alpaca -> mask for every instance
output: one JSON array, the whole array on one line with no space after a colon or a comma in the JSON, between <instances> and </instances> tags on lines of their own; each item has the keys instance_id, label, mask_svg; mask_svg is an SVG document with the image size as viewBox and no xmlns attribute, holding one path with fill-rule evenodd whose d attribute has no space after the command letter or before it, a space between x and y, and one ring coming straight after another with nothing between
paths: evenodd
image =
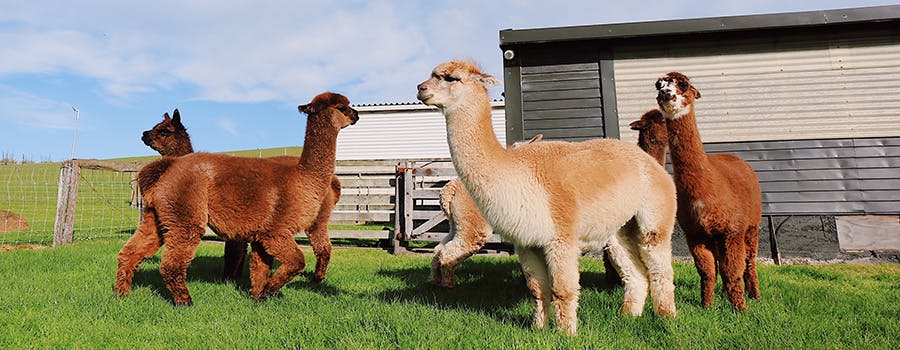
<instances>
[{"instance_id":1,"label":"alpaca","mask_svg":"<svg viewBox=\"0 0 900 350\"><path fill-rule=\"evenodd\" d=\"M737 156L726 154L706 155L697 127L694 111L694 101L702 96L690 82L688 77L676 72L672 72L656 81L657 101L661 111L665 114L670 154L678 197L678 221L684 232L701 281L701 302L703 307L709 307L713 304L717 269L721 275L725 292L733 307L740 311L748 310L744 296L744 285L750 298L759 299L759 291L756 266L759 226L761 219L761 192L757 176L749 165Z\"/></svg>"},{"instance_id":2,"label":"alpaca","mask_svg":"<svg viewBox=\"0 0 900 350\"><path fill-rule=\"evenodd\" d=\"M544 328L552 302L559 331L572 335L576 334L579 285L578 261L581 244L593 242L599 244L609 242L611 256L625 284L625 294L621 312L633 316L641 315L649 287L657 313L665 317L675 317L673 273L671 258L671 234L674 226L676 205L675 188L670 176L653 158L633 144L611 139L599 139L576 143L557 141L543 141L508 149L501 146L492 129L487 88L500 83L496 78L483 73L470 62L452 61L436 66L429 79L418 85L417 98L426 104L439 107L445 116L451 157L460 179L490 226L514 245L535 302L534 328Z\"/></svg>"},{"instance_id":3,"label":"alpaca","mask_svg":"<svg viewBox=\"0 0 900 350\"><path fill-rule=\"evenodd\" d=\"M632 130L639 131L638 142L638 146L643 150L655 158L660 165L665 166L666 160L665 161L666 150L668 146L668 132L666 127L666 123L661 111L657 109L653 109L644 113L639 120L633 121L629 125Z\"/></svg>"},{"instance_id":4,"label":"alpaca","mask_svg":"<svg viewBox=\"0 0 900 350\"><path fill-rule=\"evenodd\" d=\"M447 218L450 225L450 231L435 248L432 263L430 282L441 287L452 289L455 285L455 267L461 262L479 251L487 242L488 237L492 235L493 230L481 214L476 205L459 179L455 178L446 184L441 190L439 198L441 209ZM604 254L603 259L608 284L612 286L621 284L621 280L610 260L608 254ZM544 137L541 133L529 140L515 142L512 147L539 141ZM592 246L582 248L595 249L604 248Z\"/></svg>"},{"instance_id":5,"label":"alpaca","mask_svg":"<svg viewBox=\"0 0 900 350\"><path fill-rule=\"evenodd\" d=\"M465 188L457 177L446 184L441 190L439 198L441 209L447 218L450 225L450 232L442 238L439 244L435 247L430 279L431 283L447 288L453 288L455 284L455 267L462 261L473 255L487 243L488 238L494 231L481 214ZM543 135L539 134L529 140L515 143L513 147L542 140Z\"/></svg>"},{"instance_id":6,"label":"alpaca","mask_svg":"<svg viewBox=\"0 0 900 350\"><path fill-rule=\"evenodd\" d=\"M117 279L113 290L121 297L129 294L134 273L141 260L154 255L164 242L166 247L162 255L160 271L176 305L192 305L192 300L186 284L186 273L206 226L225 239L238 239L251 242L251 297L261 300L277 293L280 288L305 268L305 260L293 237L294 233L310 226L316 220L334 174L336 141L339 130L358 121L358 112L350 107L348 99L342 95L326 92L315 97L310 104L298 106L298 110L308 115L304 148L298 161L288 164L277 159L240 157L205 153L194 153L175 158L167 157L147 165L141 172L153 172L140 178L145 186L156 175L156 179L144 198L143 220L136 231L119 253ZM271 276L273 258L279 260L280 266Z\"/></svg>"},{"instance_id":7,"label":"alpaca","mask_svg":"<svg viewBox=\"0 0 900 350\"><path fill-rule=\"evenodd\" d=\"M182 156L194 152L189 135L181 121L179 109L175 109L171 118L166 112L162 120L151 129L143 132L141 140L147 145L158 152L163 156ZM327 225L333 208L340 197L341 189L341 184L337 176L333 176L331 186L332 190L327 192L318 216L311 227L306 230L307 235L310 240L316 259L316 267L314 277L316 281L324 280L328 264L330 259L331 245L327 230ZM247 242L236 240L225 240L223 279L227 281L236 281L240 280L247 254ZM280 156L271 158L289 164L295 164L300 158L291 156ZM150 180L155 182L158 176ZM147 191L143 187L141 191Z\"/></svg>"}]
</instances>

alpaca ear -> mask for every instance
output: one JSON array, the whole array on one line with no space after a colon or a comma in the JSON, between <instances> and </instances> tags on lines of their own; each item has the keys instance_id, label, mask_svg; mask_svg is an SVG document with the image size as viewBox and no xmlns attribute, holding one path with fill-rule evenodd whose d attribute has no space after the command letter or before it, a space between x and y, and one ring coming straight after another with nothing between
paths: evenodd
<instances>
[{"instance_id":1,"label":"alpaca ear","mask_svg":"<svg viewBox=\"0 0 900 350\"><path fill-rule=\"evenodd\" d=\"M694 92L695 96L694 98L696 99L700 99L701 98L701 94L700 94L699 90L698 90L692 86L691 87L690 89Z\"/></svg>"},{"instance_id":2,"label":"alpaca ear","mask_svg":"<svg viewBox=\"0 0 900 350\"><path fill-rule=\"evenodd\" d=\"M631 122L629 125L632 130L642 130L646 125L644 121L645 120L638 120Z\"/></svg>"},{"instance_id":3,"label":"alpaca ear","mask_svg":"<svg viewBox=\"0 0 900 350\"><path fill-rule=\"evenodd\" d=\"M183 128L183 124L181 123L179 110L177 109L175 109L173 113L172 122L177 126L179 126Z\"/></svg>"},{"instance_id":4,"label":"alpaca ear","mask_svg":"<svg viewBox=\"0 0 900 350\"><path fill-rule=\"evenodd\" d=\"M484 84L486 88L492 88L498 86L499 86L503 83L500 80L490 75L486 74L481 76L478 80L483 84Z\"/></svg>"},{"instance_id":5,"label":"alpaca ear","mask_svg":"<svg viewBox=\"0 0 900 350\"><path fill-rule=\"evenodd\" d=\"M171 119L169 113L167 112L165 112L163 116L164 118L164 122L165 120L169 120Z\"/></svg>"},{"instance_id":6,"label":"alpaca ear","mask_svg":"<svg viewBox=\"0 0 900 350\"><path fill-rule=\"evenodd\" d=\"M306 115L314 114L318 111L315 107L315 103L309 103L311 104L307 104L298 106L298 110L303 113L308 114Z\"/></svg>"}]
</instances>

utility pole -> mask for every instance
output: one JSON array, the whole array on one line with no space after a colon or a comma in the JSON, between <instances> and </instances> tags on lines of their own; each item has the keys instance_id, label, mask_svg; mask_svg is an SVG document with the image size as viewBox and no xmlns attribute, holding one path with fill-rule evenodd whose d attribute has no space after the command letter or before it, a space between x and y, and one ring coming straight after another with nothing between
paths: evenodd
<instances>
[{"instance_id":1,"label":"utility pole","mask_svg":"<svg viewBox=\"0 0 900 350\"><path fill-rule=\"evenodd\" d=\"M80 112L75 106L71 106L75 114L75 125L73 135L73 139L71 155L71 159L75 160L75 152L77 136L78 122L79 122Z\"/></svg>"}]
</instances>

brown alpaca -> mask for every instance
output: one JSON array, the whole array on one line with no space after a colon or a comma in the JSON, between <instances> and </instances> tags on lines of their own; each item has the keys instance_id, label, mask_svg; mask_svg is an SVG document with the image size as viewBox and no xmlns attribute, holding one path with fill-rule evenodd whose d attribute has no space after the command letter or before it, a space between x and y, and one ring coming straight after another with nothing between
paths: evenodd
<instances>
[{"instance_id":1,"label":"brown alpaca","mask_svg":"<svg viewBox=\"0 0 900 350\"><path fill-rule=\"evenodd\" d=\"M638 146L656 159L659 164L665 166L666 161L665 158L668 145L668 133L665 119L659 109L653 109L644 113L639 120L633 121L629 125L632 130L639 131L638 142Z\"/></svg>"},{"instance_id":2,"label":"brown alpaca","mask_svg":"<svg viewBox=\"0 0 900 350\"><path fill-rule=\"evenodd\" d=\"M624 295L621 312L634 317L642 314L648 292L652 297L655 310L663 317L674 317L676 313L671 255L671 238L676 212L675 186L670 176L653 158L633 144L613 139L598 139L581 142L544 141L513 148L502 148L493 131L487 87L499 84L497 79L480 71L473 63L462 61L452 61L437 66L426 81L418 85L418 100L441 109L445 117L451 157L460 179L488 223L508 241L513 243L535 303L534 328L545 328L552 308L559 331L574 335L577 331L577 311L580 289L578 261L583 243L610 244L609 252L624 283Z\"/></svg>"},{"instance_id":3,"label":"brown alpaca","mask_svg":"<svg viewBox=\"0 0 900 350\"><path fill-rule=\"evenodd\" d=\"M172 156L177 157L193 153L193 148L189 135L181 121L179 110L175 109L171 118L166 112L163 120L152 128L142 133L142 141L148 146L157 151L163 156ZM307 235L310 240L316 259L315 281L324 280L328 264L330 259L331 245L327 230L327 225L333 208L340 197L341 189L341 183L337 177L333 176L331 185L333 190L327 194L317 218L314 222L312 227L306 229ZM225 240L223 279L227 281L238 281L241 277L247 254L247 242L240 240ZM169 163L159 163L163 168L155 168L147 173L153 176L144 180L145 186L150 187L166 169ZM289 164L295 164L300 158L289 156L280 156L271 158ZM146 192L149 188L141 188L141 192Z\"/></svg>"},{"instance_id":4,"label":"brown alpaca","mask_svg":"<svg viewBox=\"0 0 900 350\"><path fill-rule=\"evenodd\" d=\"M706 155L697 127L694 111L694 101L702 96L687 77L675 71L657 80L656 87L658 91L657 101L661 110L666 116L670 151L678 197L678 221L685 233L701 282L702 307L709 307L713 304L717 269L721 275L725 292L735 309L742 311L748 310L744 295L744 285L750 298L759 299L759 290L756 267L756 260L758 245L758 230L761 219L761 193L757 176L749 165L738 157L728 154Z\"/></svg>"},{"instance_id":5,"label":"brown alpaca","mask_svg":"<svg viewBox=\"0 0 900 350\"><path fill-rule=\"evenodd\" d=\"M318 216L324 199L331 190L330 185L334 174L336 141L339 130L358 121L358 112L349 107L347 97L332 93L324 93L315 97L310 104L298 106L299 111L308 114L304 149L299 160L290 165L277 159L240 157L203 153L195 153L176 158L166 157L149 165L150 170L166 167L144 197L143 220L135 233L119 253L117 278L114 288L117 295L124 296L130 292L134 272L142 260L153 255L165 242L166 248L162 255L160 271L176 305L191 305L192 301L186 283L187 268L194 255L206 225L225 239L251 241L251 297L260 300L277 293L281 287L304 269L305 260L293 237L294 233L311 226ZM278 269L270 275L274 258L280 262Z\"/></svg>"}]
</instances>

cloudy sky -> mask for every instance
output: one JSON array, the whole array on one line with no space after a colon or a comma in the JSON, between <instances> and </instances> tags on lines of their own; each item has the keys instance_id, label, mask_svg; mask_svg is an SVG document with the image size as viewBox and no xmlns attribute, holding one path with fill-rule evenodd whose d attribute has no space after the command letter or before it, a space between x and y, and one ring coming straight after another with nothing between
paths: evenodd
<instances>
[{"instance_id":1,"label":"cloudy sky","mask_svg":"<svg viewBox=\"0 0 900 350\"><path fill-rule=\"evenodd\" d=\"M76 123L72 106L79 108L76 154L77 158L111 158L156 154L140 142L140 133L159 121L163 113L179 107L197 150L214 152L301 145L305 123L295 106L309 101L316 93L328 90L344 93L355 104L415 102L415 85L426 78L434 65L452 58L475 59L487 72L500 76L502 61L497 37L500 30L789 12L884 5L898 1L769 0L565 1L472 1L225 1L217 0L91 1L28 1L2 1L0 14L0 153L18 159L59 161L70 157Z\"/></svg>"}]
</instances>

